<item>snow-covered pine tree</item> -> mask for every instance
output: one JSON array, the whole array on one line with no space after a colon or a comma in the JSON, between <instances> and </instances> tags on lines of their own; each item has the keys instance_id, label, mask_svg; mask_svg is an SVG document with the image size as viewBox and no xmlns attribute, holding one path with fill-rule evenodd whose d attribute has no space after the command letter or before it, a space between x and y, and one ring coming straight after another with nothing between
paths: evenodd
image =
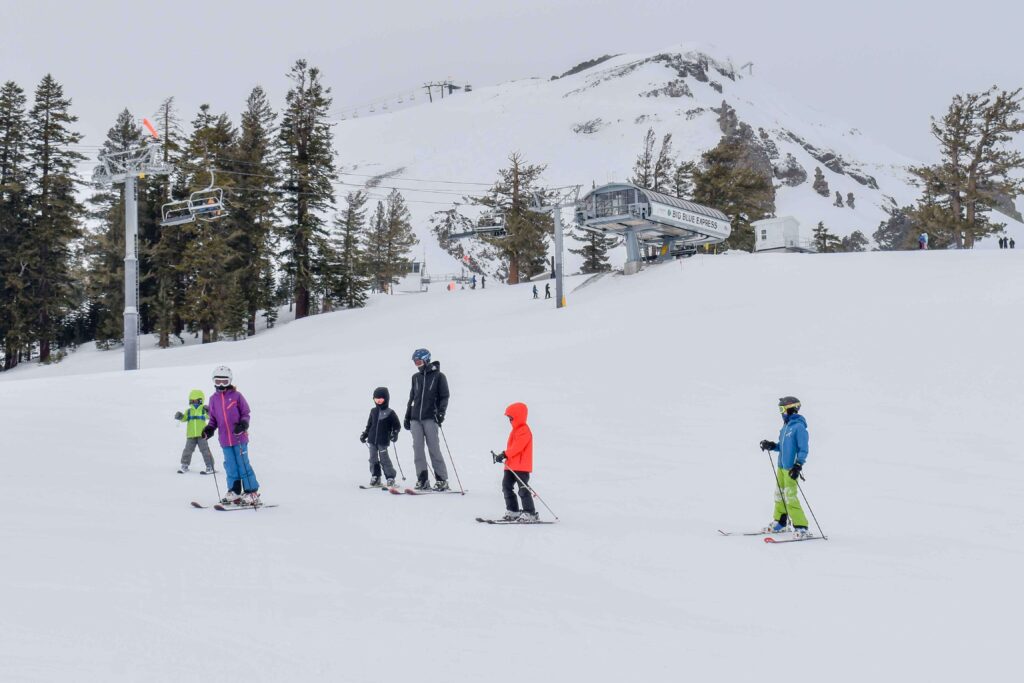
<instances>
[{"instance_id":1,"label":"snow-covered pine tree","mask_svg":"<svg viewBox=\"0 0 1024 683\"><path fill-rule=\"evenodd\" d=\"M814 180L812 186L815 192L824 197L830 196L830 190L828 184L820 167L815 167Z\"/></svg>"},{"instance_id":2,"label":"snow-covered pine tree","mask_svg":"<svg viewBox=\"0 0 1024 683\"><path fill-rule=\"evenodd\" d=\"M27 153L28 137L27 101L23 89L12 81L6 81L0 89L0 345L4 353L3 369L10 369L18 363L31 341L31 311L25 290L26 283L23 277L24 263L20 257L28 247L24 241L28 233L30 214L28 187L31 175Z\"/></svg>"},{"instance_id":3,"label":"snow-covered pine tree","mask_svg":"<svg viewBox=\"0 0 1024 683\"><path fill-rule=\"evenodd\" d=\"M813 242L818 253L831 253L837 251L841 244L840 239L826 228L823 222L819 221L816 227L813 231Z\"/></svg>"},{"instance_id":4,"label":"snow-covered pine tree","mask_svg":"<svg viewBox=\"0 0 1024 683\"><path fill-rule=\"evenodd\" d=\"M28 156L32 168L31 203L33 207L28 236L21 256L26 266L24 276L29 284L29 297L34 314L32 328L39 345L39 358L42 363L50 361L51 343L58 334L62 316L76 307L78 302L72 301L71 244L81 236L80 218L83 212L76 193L79 181L75 165L85 157L74 148L83 137L72 129L78 118L70 113L71 99L64 96L63 87L48 73L36 87L33 105L29 113Z\"/></svg>"},{"instance_id":5,"label":"snow-covered pine tree","mask_svg":"<svg viewBox=\"0 0 1024 683\"><path fill-rule=\"evenodd\" d=\"M840 191L836 190L835 195L834 206L842 208L844 205L843 199Z\"/></svg>"},{"instance_id":6,"label":"snow-covered pine tree","mask_svg":"<svg viewBox=\"0 0 1024 683\"><path fill-rule=\"evenodd\" d=\"M851 192L847 193L846 203L847 207L853 209L855 208L855 195Z\"/></svg>"},{"instance_id":7,"label":"snow-covered pine tree","mask_svg":"<svg viewBox=\"0 0 1024 683\"><path fill-rule=\"evenodd\" d=\"M330 88L324 86L319 68L309 66L305 60L298 60L288 74L293 86L288 90L279 133L282 156L282 208L285 219L280 231L284 242L284 270L293 278L296 319L309 315L311 291L317 286L318 275L323 269L322 255L316 253L316 243L326 235L323 217L334 204L333 183L336 176L331 128L328 115L331 104Z\"/></svg>"},{"instance_id":8,"label":"snow-covered pine tree","mask_svg":"<svg viewBox=\"0 0 1024 683\"><path fill-rule=\"evenodd\" d=\"M869 242L865 235L859 230L854 230L850 235L841 239L840 246L838 250L844 252L865 252Z\"/></svg>"},{"instance_id":9,"label":"snow-covered pine tree","mask_svg":"<svg viewBox=\"0 0 1024 683\"><path fill-rule=\"evenodd\" d=\"M585 231L577 228L570 231L571 237L582 244L578 249L569 248L570 252L583 257L583 262L580 272L586 274L610 271L611 267L608 260L608 250L616 245L616 239L607 237L592 231Z\"/></svg>"},{"instance_id":10,"label":"snow-covered pine tree","mask_svg":"<svg viewBox=\"0 0 1024 683\"><path fill-rule=\"evenodd\" d=\"M912 206L900 207L894 206L885 210L890 215L887 220L880 223L878 229L871 235L881 251L910 249L916 241L919 230L914 218L915 210Z\"/></svg>"}]
</instances>

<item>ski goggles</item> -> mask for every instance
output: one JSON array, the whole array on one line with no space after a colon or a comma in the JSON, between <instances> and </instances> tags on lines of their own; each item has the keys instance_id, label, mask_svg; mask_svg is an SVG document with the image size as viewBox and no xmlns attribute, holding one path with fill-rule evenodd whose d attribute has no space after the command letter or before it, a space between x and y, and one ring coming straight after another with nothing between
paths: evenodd
<instances>
[{"instance_id":1,"label":"ski goggles","mask_svg":"<svg viewBox=\"0 0 1024 683\"><path fill-rule=\"evenodd\" d=\"M203 401L201 399L191 400L190 403L191 405L196 406L202 405Z\"/></svg>"},{"instance_id":2,"label":"ski goggles","mask_svg":"<svg viewBox=\"0 0 1024 683\"><path fill-rule=\"evenodd\" d=\"M228 378L213 378L213 382L215 386L221 386L225 387L230 385L231 380Z\"/></svg>"},{"instance_id":3,"label":"ski goggles","mask_svg":"<svg viewBox=\"0 0 1024 683\"><path fill-rule=\"evenodd\" d=\"M786 405L779 405L780 414L786 414L789 409L794 408L798 408L802 405L799 402Z\"/></svg>"}]
</instances>

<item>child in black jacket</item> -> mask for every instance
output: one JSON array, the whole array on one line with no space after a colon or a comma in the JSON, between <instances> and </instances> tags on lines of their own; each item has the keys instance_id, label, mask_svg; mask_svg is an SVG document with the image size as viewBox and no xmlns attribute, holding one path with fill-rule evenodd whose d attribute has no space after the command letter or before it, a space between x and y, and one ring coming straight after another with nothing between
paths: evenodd
<instances>
[{"instance_id":1,"label":"child in black jacket","mask_svg":"<svg viewBox=\"0 0 1024 683\"><path fill-rule=\"evenodd\" d=\"M360 441L368 446L371 477L370 486L381 486L381 476L382 468L387 487L395 486L395 470L390 459L388 450L390 442L396 442L401 428L401 423L395 412L389 408L389 390L385 387L379 387L373 391L373 398L376 405L370 411L366 427L360 437Z\"/></svg>"}]
</instances>

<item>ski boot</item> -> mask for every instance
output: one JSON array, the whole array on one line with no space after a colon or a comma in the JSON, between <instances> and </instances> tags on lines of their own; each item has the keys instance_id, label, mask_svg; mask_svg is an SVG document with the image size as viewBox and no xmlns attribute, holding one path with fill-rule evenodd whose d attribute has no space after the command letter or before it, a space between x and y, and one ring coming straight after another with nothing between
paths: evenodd
<instances>
[{"instance_id":1,"label":"ski boot","mask_svg":"<svg viewBox=\"0 0 1024 683\"><path fill-rule=\"evenodd\" d=\"M503 521L509 521L509 522L518 520L521 514L521 512L517 510L507 510L502 518Z\"/></svg>"},{"instance_id":2,"label":"ski boot","mask_svg":"<svg viewBox=\"0 0 1024 683\"><path fill-rule=\"evenodd\" d=\"M381 476L372 476L369 483L369 486L374 487L381 487Z\"/></svg>"},{"instance_id":3,"label":"ski boot","mask_svg":"<svg viewBox=\"0 0 1024 683\"><path fill-rule=\"evenodd\" d=\"M214 474L215 471L213 467L207 467L206 469L200 472L200 474L205 475Z\"/></svg>"},{"instance_id":4,"label":"ski boot","mask_svg":"<svg viewBox=\"0 0 1024 683\"><path fill-rule=\"evenodd\" d=\"M253 492L248 492L242 495L238 504L243 506L258 507L262 505L260 495L258 491L251 491Z\"/></svg>"},{"instance_id":5,"label":"ski boot","mask_svg":"<svg viewBox=\"0 0 1024 683\"><path fill-rule=\"evenodd\" d=\"M425 479L422 480L418 480L414 487L415 490L430 490L429 480Z\"/></svg>"},{"instance_id":6,"label":"ski boot","mask_svg":"<svg viewBox=\"0 0 1024 683\"><path fill-rule=\"evenodd\" d=\"M763 528L762 532L766 534L777 534L786 532L788 529L788 525L781 523L778 521L773 521L771 524Z\"/></svg>"},{"instance_id":7,"label":"ski boot","mask_svg":"<svg viewBox=\"0 0 1024 683\"><path fill-rule=\"evenodd\" d=\"M437 479L433 487L435 491L445 491L450 490L450 488L447 481L442 479Z\"/></svg>"},{"instance_id":8,"label":"ski boot","mask_svg":"<svg viewBox=\"0 0 1024 683\"><path fill-rule=\"evenodd\" d=\"M236 505L240 504L241 498L240 494L236 493L230 490L225 493L223 498L219 501L221 505Z\"/></svg>"},{"instance_id":9,"label":"ski boot","mask_svg":"<svg viewBox=\"0 0 1024 683\"><path fill-rule=\"evenodd\" d=\"M539 513L535 512L529 512L523 511L519 516L517 520L520 523L528 523L535 522L539 520Z\"/></svg>"},{"instance_id":10,"label":"ski boot","mask_svg":"<svg viewBox=\"0 0 1024 683\"><path fill-rule=\"evenodd\" d=\"M388 478L386 481L386 487L389 488L394 488L396 485L395 478L391 477L393 478Z\"/></svg>"},{"instance_id":11,"label":"ski boot","mask_svg":"<svg viewBox=\"0 0 1024 683\"><path fill-rule=\"evenodd\" d=\"M814 535L807 527L794 527L793 534L793 538L797 539L808 538Z\"/></svg>"},{"instance_id":12,"label":"ski boot","mask_svg":"<svg viewBox=\"0 0 1024 683\"><path fill-rule=\"evenodd\" d=\"M178 468L177 473L182 474L187 473L189 470L189 465L180 465L179 470Z\"/></svg>"}]
</instances>

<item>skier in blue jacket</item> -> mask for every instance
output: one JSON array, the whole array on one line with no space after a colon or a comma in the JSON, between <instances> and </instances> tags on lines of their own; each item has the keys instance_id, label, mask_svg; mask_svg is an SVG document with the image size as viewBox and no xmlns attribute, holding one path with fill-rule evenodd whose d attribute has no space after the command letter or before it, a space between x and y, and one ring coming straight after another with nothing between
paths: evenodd
<instances>
[{"instance_id":1,"label":"skier in blue jacket","mask_svg":"<svg viewBox=\"0 0 1024 683\"><path fill-rule=\"evenodd\" d=\"M797 413L802 405L797 398L790 396L779 398L779 408L783 421L778 443L766 440L760 441L761 450L778 452L776 476L777 484L774 496L775 500L773 522L763 530L767 533L778 533L786 531L789 522L792 523L796 537L804 537L809 535L807 519L798 499L798 479L808 456L808 434L806 419Z\"/></svg>"}]
</instances>

